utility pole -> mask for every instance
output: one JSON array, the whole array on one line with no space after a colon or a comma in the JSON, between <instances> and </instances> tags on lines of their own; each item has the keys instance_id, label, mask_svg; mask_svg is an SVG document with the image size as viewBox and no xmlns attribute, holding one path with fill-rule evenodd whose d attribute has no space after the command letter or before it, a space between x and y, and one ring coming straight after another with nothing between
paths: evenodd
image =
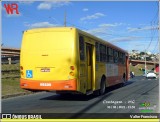
<instances>
[{"instance_id":1,"label":"utility pole","mask_svg":"<svg viewBox=\"0 0 160 122\"><path fill-rule=\"evenodd\" d=\"M158 36L158 40L159 44L158 42L159 50L159 65L160 63L160 0L158 0L158 15L159 13L158 22L158 30L159 34ZM160 107L158 111L160 114ZM158 107L160 105L158 101ZM159 88L160 90L160 86L159 84ZM160 98L159 96L159 100L160 102ZM160 84L160 79L159 82Z\"/></svg>"},{"instance_id":2,"label":"utility pole","mask_svg":"<svg viewBox=\"0 0 160 122\"><path fill-rule=\"evenodd\" d=\"M66 27L66 11L65 9L64 16L64 27Z\"/></svg>"},{"instance_id":3,"label":"utility pole","mask_svg":"<svg viewBox=\"0 0 160 122\"><path fill-rule=\"evenodd\" d=\"M147 68L146 63L146 48L145 51L145 77L147 72L146 73L146 68L147 70L146 66Z\"/></svg>"}]
</instances>

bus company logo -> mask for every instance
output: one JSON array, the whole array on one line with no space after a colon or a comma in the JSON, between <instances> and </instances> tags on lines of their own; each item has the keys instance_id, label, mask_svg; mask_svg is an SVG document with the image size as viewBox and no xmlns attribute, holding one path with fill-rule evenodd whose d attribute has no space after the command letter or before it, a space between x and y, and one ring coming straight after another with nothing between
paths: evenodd
<instances>
[{"instance_id":1,"label":"bus company logo","mask_svg":"<svg viewBox=\"0 0 160 122\"><path fill-rule=\"evenodd\" d=\"M4 4L4 7L8 15L9 14L14 14L14 11L17 15L20 14L18 8L18 4L16 3L12 3L10 4Z\"/></svg>"}]
</instances>

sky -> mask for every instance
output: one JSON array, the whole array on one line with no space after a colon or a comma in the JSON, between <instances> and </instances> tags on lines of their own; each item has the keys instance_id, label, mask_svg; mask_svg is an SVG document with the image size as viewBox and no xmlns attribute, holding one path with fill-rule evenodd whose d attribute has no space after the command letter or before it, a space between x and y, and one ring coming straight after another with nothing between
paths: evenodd
<instances>
[{"instance_id":1,"label":"sky","mask_svg":"<svg viewBox=\"0 0 160 122\"><path fill-rule=\"evenodd\" d=\"M128 51L135 50L144 51L145 49L153 53L158 53L158 1L150 1L144 2L146 1L136 2L138 1L131 2L127 1L123 2L95 1L63 1L57 1L47 2L41 1L37 2L6 2L2 1L2 39L3 47L20 48L23 34L23 31L28 29L46 27L64 26L64 14L66 11L66 20L67 26L77 27L78 28L89 33L107 41L124 49ZM14 15L8 15L4 6L4 4L10 4L12 3L17 3L18 7L19 15L14 11Z\"/></svg>"}]
</instances>

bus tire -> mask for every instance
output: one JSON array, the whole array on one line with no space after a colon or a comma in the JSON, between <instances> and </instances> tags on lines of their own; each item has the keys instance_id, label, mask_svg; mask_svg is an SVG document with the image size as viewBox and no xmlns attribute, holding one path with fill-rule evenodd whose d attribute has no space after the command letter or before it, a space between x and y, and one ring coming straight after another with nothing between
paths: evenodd
<instances>
[{"instance_id":1,"label":"bus tire","mask_svg":"<svg viewBox=\"0 0 160 122\"><path fill-rule=\"evenodd\" d=\"M105 81L105 77L103 75L100 86L99 94L102 95L105 93L106 87Z\"/></svg>"}]
</instances>

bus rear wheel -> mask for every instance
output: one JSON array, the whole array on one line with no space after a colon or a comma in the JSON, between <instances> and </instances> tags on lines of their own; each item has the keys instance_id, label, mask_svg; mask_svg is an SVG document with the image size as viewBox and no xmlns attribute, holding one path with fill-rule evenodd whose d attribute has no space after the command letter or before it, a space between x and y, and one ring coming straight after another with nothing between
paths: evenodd
<instances>
[{"instance_id":1,"label":"bus rear wheel","mask_svg":"<svg viewBox=\"0 0 160 122\"><path fill-rule=\"evenodd\" d=\"M101 81L100 87L99 94L102 95L105 93L106 87L105 82L105 78L103 77Z\"/></svg>"}]
</instances>

